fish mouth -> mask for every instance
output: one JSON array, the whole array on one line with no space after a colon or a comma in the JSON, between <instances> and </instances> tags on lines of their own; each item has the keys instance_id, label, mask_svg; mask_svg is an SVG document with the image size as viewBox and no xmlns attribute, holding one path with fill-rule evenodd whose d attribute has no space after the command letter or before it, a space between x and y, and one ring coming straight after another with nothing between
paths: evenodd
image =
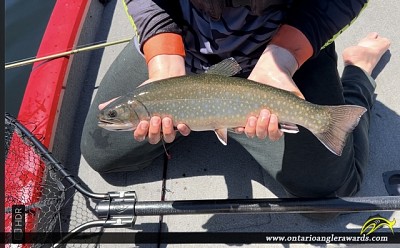
<instances>
[{"instance_id":1,"label":"fish mouth","mask_svg":"<svg viewBox=\"0 0 400 248\"><path fill-rule=\"evenodd\" d=\"M131 131L135 130L135 128L132 123L115 123L108 121L104 120L100 120L99 122L98 120L98 126L107 130L112 131Z\"/></svg>"}]
</instances>

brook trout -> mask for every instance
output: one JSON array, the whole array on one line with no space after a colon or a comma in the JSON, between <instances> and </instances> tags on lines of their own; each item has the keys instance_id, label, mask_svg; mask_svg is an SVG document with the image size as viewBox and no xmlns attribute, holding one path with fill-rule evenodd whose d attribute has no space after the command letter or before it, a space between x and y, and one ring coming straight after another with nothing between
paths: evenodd
<instances>
[{"instance_id":1,"label":"brook trout","mask_svg":"<svg viewBox=\"0 0 400 248\"><path fill-rule=\"evenodd\" d=\"M367 110L363 107L351 105L325 106L313 104L304 100L289 92L246 79L235 77L229 77L239 72L241 68L234 59L226 59L220 63L213 66L204 74L176 77L153 82L139 87L132 92L120 97L101 110L98 116L100 127L114 131L130 131L135 129L141 120L150 120L151 116L171 117L175 126L180 123L185 123L192 131L199 131L214 130L221 142L226 146L228 129L245 126L248 117L252 115L257 116L262 108L268 109L278 117L282 132L297 133L299 128L295 125L300 125L311 131L321 142L328 149L336 155L340 156L348 136L358 124L360 118Z\"/></svg>"}]
</instances>

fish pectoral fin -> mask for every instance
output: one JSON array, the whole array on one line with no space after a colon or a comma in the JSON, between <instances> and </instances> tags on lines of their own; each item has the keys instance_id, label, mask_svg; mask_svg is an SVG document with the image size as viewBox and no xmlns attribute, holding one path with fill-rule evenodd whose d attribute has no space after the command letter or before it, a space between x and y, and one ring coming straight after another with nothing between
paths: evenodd
<instances>
[{"instance_id":1,"label":"fish pectoral fin","mask_svg":"<svg viewBox=\"0 0 400 248\"><path fill-rule=\"evenodd\" d=\"M234 128L228 128L227 131L233 133L240 134L243 132L239 132L235 129L240 128L238 127Z\"/></svg>"},{"instance_id":2,"label":"fish pectoral fin","mask_svg":"<svg viewBox=\"0 0 400 248\"><path fill-rule=\"evenodd\" d=\"M218 129L214 130L216 135L219 140L223 145L227 145L227 129L225 128L223 129Z\"/></svg>"},{"instance_id":3,"label":"fish pectoral fin","mask_svg":"<svg viewBox=\"0 0 400 248\"><path fill-rule=\"evenodd\" d=\"M279 124L279 128L282 132L289 133L298 133L299 131L298 127L296 127L298 126L292 123L288 123L282 122L280 123Z\"/></svg>"},{"instance_id":4,"label":"fish pectoral fin","mask_svg":"<svg viewBox=\"0 0 400 248\"><path fill-rule=\"evenodd\" d=\"M236 74L242 70L242 69L235 59L232 57L225 59L219 63L216 64L211 66L206 72L206 73L211 74L213 74L225 76L232 76Z\"/></svg>"}]
</instances>

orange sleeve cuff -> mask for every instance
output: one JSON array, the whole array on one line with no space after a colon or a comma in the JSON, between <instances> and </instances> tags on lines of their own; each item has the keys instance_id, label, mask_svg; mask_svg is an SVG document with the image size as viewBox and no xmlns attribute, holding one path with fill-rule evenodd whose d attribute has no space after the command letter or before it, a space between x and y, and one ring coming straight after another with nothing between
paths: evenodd
<instances>
[{"instance_id":1,"label":"orange sleeve cuff","mask_svg":"<svg viewBox=\"0 0 400 248\"><path fill-rule=\"evenodd\" d=\"M297 61L299 67L308 59L313 55L313 49L310 42L307 38L301 31L296 28L286 24L283 24L279 29L272 39L270 43L286 49L293 54Z\"/></svg>"},{"instance_id":2,"label":"orange sleeve cuff","mask_svg":"<svg viewBox=\"0 0 400 248\"><path fill-rule=\"evenodd\" d=\"M147 63L155 56L164 54L171 55L178 55L185 56L184 44L182 38L179 34L171 33L161 33L152 37L145 42L143 46L143 52Z\"/></svg>"}]
</instances>

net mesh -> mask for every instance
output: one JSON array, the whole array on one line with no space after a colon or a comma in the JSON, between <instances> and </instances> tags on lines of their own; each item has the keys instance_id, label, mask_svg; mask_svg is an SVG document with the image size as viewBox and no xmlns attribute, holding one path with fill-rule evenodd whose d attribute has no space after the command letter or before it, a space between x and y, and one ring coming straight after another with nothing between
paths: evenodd
<instances>
[{"instance_id":1,"label":"net mesh","mask_svg":"<svg viewBox=\"0 0 400 248\"><path fill-rule=\"evenodd\" d=\"M12 209L13 205L25 205L25 233L41 233L51 236L49 239L56 240L75 228L87 222L97 219L94 209L96 202L86 197L80 193L62 177L58 170L35 146L30 137L31 134L27 134L19 129L17 122L13 117L6 116L5 121L5 135L4 143L6 160L5 161L5 232L11 235L6 235L6 247L50 247L52 244L12 244ZM68 244L62 246L71 247L96 247L96 244ZM90 228L84 232L100 232L102 228ZM34 125L27 123L21 123L31 130L34 130Z\"/></svg>"},{"instance_id":2,"label":"net mesh","mask_svg":"<svg viewBox=\"0 0 400 248\"><path fill-rule=\"evenodd\" d=\"M19 129L10 121L6 119L5 126L5 146L6 150L5 173L5 184L6 232L10 232L11 225L6 225L11 223L11 209L13 205L24 205L26 210L25 217L25 230L35 232L42 232L47 233L53 230L58 218L58 213L64 199L64 192L61 184L59 183L60 179L57 174L50 166L46 166L47 161L36 152L33 145Z\"/></svg>"}]
</instances>

